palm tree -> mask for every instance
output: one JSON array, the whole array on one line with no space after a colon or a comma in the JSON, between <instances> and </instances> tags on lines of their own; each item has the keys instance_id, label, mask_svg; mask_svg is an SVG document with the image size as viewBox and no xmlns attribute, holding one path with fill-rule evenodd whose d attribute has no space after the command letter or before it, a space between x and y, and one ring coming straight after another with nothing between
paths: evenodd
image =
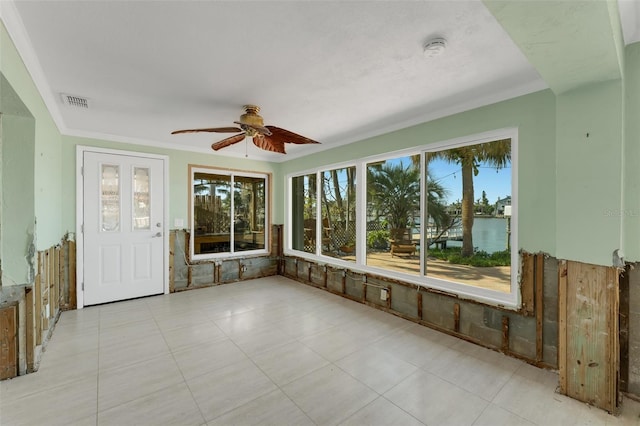
<instances>
[{"instance_id":1,"label":"palm tree","mask_svg":"<svg viewBox=\"0 0 640 426\"><path fill-rule=\"evenodd\" d=\"M379 167L369 167L368 172L368 179L370 196L379 210L386 218L391 229L407 228L409 219L419 213L420 201L420 168L411 164L405 167L401 161L399 164L387 163ZM429 214L438 226L442 226L450 222L446 207L442 202L448 192L427 174L427 209Z\"/></svg>"},{"instance_id":2,"label":"palm tree","mask_svg":"<svg viewBox=\"0 0 640 426\"><path fill-rule=\"evenodd\" d=\"M462 172L462 212L463 241L461 253L462 257L469 257L473 255L473 249L472 230L474 218L474 192L473 177L478 175L479 171L478 167L482 163L498 169L505 167L511 162L511 139L505 139L496 141L446 150L427 154L427 165L430 160L437 159L442 159L448 162L460 164Z\"/></svg>"}]
</instances>

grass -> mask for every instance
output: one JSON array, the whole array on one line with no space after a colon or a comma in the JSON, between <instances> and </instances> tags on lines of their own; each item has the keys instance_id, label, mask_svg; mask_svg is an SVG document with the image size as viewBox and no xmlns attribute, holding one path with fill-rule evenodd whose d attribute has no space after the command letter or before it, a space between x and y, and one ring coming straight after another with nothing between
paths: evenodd
<instances>
[{"instance_id":1,"label":"grass","mask_svg":"<svg viewBox=\"0 0 640 426\"><path fill-rule=\"evenodd\" d=\"M443 250L438 248L430 249L427 251L429 256L437 259L449 261L450 263L468 265L478 267L511 266L511 254L509 250L501 251L490 254L485 251L475 251L473 255L469 257L465 257L461 256L461 248L457 247L452 248L447 248Z\"/></svg>"}]
</instances>

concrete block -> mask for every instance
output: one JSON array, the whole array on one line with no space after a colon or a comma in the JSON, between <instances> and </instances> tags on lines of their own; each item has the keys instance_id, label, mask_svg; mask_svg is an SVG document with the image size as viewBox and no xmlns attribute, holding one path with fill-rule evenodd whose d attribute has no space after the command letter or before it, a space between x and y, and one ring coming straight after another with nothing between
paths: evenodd
<instances>
[{"instance_id":1,"label":"concrete block","mask_svg":"<svg viewBox=\"0 0 640 426\"><path fill-rule=\"evenodd\" d=\"M205 264L197 264L192 267L192 286L205 286L214 284L214 263L207 263Z\"/></svg>"},{"instance_id":2,"label":"concrete block","mask_svg":"<svg viewBox=\"0 0 640 426\"><path fill-rule=\"evenodd\" d=\"M389 284L392 290L391 307L395 311L412 318L418 318L417 303L417 290L412 288L395 284Z\"/></svg>"},{"instance_id":3,"label":"concrete block","mask_svg":"<svg viewBox=\"0 0 640 426\"><path fill-rule=\"evenodd\" d=\"M454 330L453 304L455 303L455 299L437 294L429 293L423 293L423 320L434 324L440 327L450 330ZM462 310L461 308L461 319L462 317Z\"/></svg>"}]
</instances>

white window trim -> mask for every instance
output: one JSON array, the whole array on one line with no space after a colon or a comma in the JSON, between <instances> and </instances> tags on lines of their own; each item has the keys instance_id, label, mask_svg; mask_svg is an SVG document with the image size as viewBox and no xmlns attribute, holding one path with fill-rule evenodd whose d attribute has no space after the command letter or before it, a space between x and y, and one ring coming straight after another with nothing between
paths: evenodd
<instances>
[{"instance_id":1,"label":"white window trim","mask_svg":"<svg viewBox=\"0 0 640 426\"><path fill-rule=\"evenodd\" d=\"M247 250L234 252L195 254L194 237L189 239L189 249L190 257L193 261L214 260L218 259L241 258L264 255L270 253L269 243L271 236L271 213L270 174L237 170L232 170L220 168L204 166L196 166L194 165L190 167L189 183L190 187L189 192L190 199L189 220L189 229L190 235L195 236L194 209L195 209L194 196L194 179L195 173L202 173L222 175L231 177L231 210L233 213L234 207L233 185L235 176L258 178L265 178L265 213L264 236L264 249ZM234 238L233 232L229 238Z\"/></svg>"},{"instance_id":2,"label":"white window trim","mask_svg":"<svg viewBox=\"0 0 640 426\"><path fill-rule=\"evenodd\" d=\"M286 175L285 198L284 254L304 258L323 264L327 264L363 273L373 273L420 286L439 290L482 302L516 310L521 304L520 280L521 268L519 256L518 225L518 127L511 127L451 139L410 148L362 158L356 161L337 163L291 173ZM493 141L501 139L511 139L511 197L512 201L511 238L511 279L510 292L502 292L421 275L419 276L407 274L367 265L363 263L366 259L366 245L361 244L365 240L361 226L356 227L356 262L346 261L328 256L321 255L317 247L315 254L292 249L292 234L291 230L292 218L291 200L292 188L292 178L315 173L320 179L320 173L324 171L356 166L356 215L360 224L366 223L366 176L365 169L367 163L411 155L421 154L422 171L424 168L424 153L432 152ZM425 189L421 183L421 205L424 205ZM424 234L421 220L421 247L424 247ZM420 256L421 271L425 271L424 256ZM320 217L320 200L317 204L317 217Z\"/></svg>"}]
</instances>

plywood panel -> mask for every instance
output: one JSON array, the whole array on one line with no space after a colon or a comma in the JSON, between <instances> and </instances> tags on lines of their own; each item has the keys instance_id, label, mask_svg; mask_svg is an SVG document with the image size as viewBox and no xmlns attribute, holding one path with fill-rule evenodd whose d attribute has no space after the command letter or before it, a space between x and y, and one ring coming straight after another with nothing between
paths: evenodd
<instances>
[{"instance_id":1,"label":"plywood panel","mask_svg":"<svg viewBox=\"0 0 640 426\"><path fill-rule=\"evenodd\" d=\"M534 274L535 256L529 253L522 253L522 266L521 285L522 307L523 312L530 316L534 311Z\"/></svg>"},{"instance_id":2,"label":"plywood panel","mask_svg":"<svg viewBox=\"0 0 640 426\"><path fill-rule=\"evenodd\" d=\"M17 358L17 311L16 306L7 306L0 309L0 380L15 377L17 376L18 359Z\"/></svg>"},{"instance_id":3,"label":"plywood panel","mask_svg":"<svg viewBox=\"0 0 640 426\"><path fill-rule=\"evenodd\" d=\"M561 390L569 396L614 413L617 407L617 387L619 366L618 337L618 271L614 268L567 261L566 266L565 281L561 273L565 268L561 265L560 279L561 284L559 297L561 301L560 320L560 358Z\"/></svg>"}]
</instances>

